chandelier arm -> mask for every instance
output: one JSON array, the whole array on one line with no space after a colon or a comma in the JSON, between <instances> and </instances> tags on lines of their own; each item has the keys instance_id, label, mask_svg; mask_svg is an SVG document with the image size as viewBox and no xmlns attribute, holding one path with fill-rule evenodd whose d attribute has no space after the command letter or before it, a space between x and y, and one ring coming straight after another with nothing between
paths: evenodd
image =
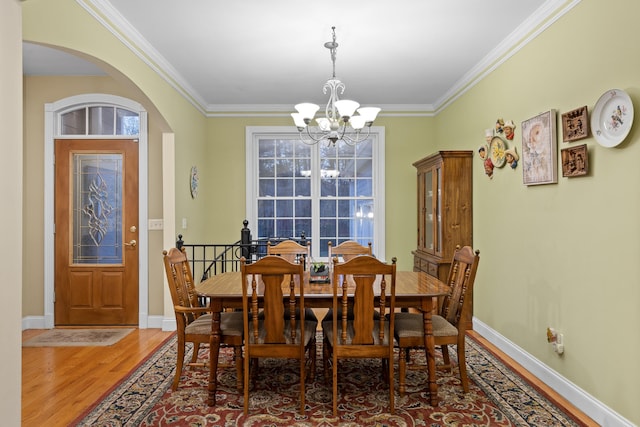
<instances>
[{"instance_id":1,"label":"chandelier arm","mask_svg":"<svg viewBox=\"0 0 640 427\"><path fill-rule=\"evenodd\" d=\"M367 139L369 137L370 133L370 127L366 127L367 131L366 134L362 134L362 132L360 131L356 131L355 134L355 138L350 136L350 135L345 133L340 139L340 140L344 141L347 145L354 146L358 143L363 141Z\"/></svg>"}]
</instances>

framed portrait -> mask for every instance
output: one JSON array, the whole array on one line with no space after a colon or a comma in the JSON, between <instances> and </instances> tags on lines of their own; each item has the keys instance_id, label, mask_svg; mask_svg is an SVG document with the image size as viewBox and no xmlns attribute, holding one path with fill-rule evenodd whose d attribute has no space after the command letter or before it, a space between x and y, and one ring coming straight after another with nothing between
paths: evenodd
<instances>
[{"instance_id":1,"label":"framed portrait","mask_svg":"<svg viewBox=\"0 0 640 427\"><path fill-rule=\"evenodd\" d=\"M588 131L589 127L588 122L588 111L587 106L581 107L565 113L561 115L562 121L563 142L569 142L579 140L588 137L589 132Z\"/></svg>"},{"instance_id":2,"label":"framed portrait","mask_svg":"<svg viewBox=\"0 0 640 427\"><path fill-rule=\"evenodd\" d=\"M563 177L568 177L585 176L588 172L588 158L587 145L583 143L583 145L562 149L561 153L562 171Z\"/></svg>"},{"instance_id":3,"label":"framed portrait","mask_svg":"<svg viewBox=\"0 0 640 427\"><path fill-rule=\"evenodd\" d=\"M555 110L550 110L532 118L522 122L522 159L523 181L524 185L533 185L557 183L557 152L556 129L556 114Z\"/></svg>"}]
</instances>

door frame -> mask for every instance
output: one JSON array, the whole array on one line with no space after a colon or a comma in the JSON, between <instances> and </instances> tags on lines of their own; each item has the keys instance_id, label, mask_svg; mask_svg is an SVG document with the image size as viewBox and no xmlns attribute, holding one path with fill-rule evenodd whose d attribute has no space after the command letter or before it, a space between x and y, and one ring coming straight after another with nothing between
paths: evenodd
<instances>
[{"instance_id":1,"label":"door frame","mask_svg":"<svg viewBox=\"0 0 640 427\"><path fill-rule=\"evenodd\" d=\"M60 134L60 114L66 110L97 104L118 107L139 113L139 162L138 166L139 174L139 243L138 247L139 261L139 294L138 327L144 329L148 327L148 178L148 156L147 111L137 102L123 97L105 94L94 93L74 96L62 99L52 103L45 104L44 149L44 323L43 328L48 329L54 328L55 323L54 314L55 247L54 204L55 173L54 162L54 142L56 138L69 138ZM74 135L73 139L91 138L95 140L96 136Z\"/></svg>"}]
</instances>

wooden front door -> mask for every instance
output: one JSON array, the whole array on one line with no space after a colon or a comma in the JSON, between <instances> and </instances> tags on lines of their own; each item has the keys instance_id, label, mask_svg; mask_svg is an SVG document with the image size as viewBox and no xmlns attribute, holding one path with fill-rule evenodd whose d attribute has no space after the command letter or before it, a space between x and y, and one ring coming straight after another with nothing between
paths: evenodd
<instances>
[{"instance_id":1,"label":"wooden front door","mask_svg":"<svg viewBox=\"0 0 640 427\"><path fill-rule=\"evenodd\" d=\"M138 140L85 139L75 140L57 139L55 146L55 325L138 325L138 272L139 268L138 237Z\"/></svg>"}]
</instances>

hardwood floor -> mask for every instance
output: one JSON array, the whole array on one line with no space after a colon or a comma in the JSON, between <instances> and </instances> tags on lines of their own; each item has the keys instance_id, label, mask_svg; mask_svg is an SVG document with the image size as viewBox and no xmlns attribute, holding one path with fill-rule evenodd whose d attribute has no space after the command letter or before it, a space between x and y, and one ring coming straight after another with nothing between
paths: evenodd
<instances>
[{"instance_id":1,"label":"hardwood floor","mask_svg":"<svg viewBox=\"0 0 640 427\"><path fill-rule=\"evenodd\" d=\"M157 329L137 329L115 345L106 347L22 347L22 427L59 426L67 426L113 387L159 345L173 333ZM597 424L566 401L481 337L472 331L471 334L490 349L508 365L518 372L546 394L549 399L566 408L585 426L599 426ZM23 341L43 332L42 330L27 330L22 333Z\"/></svg>"},{"instance_id":2,"label":"hardwood floor","mask_svg":"<svg viewBox=\"0 0 640 427\"><path fill-rule=\"evenodd\" d=\"M159 345L173 333L164 332L159 329L136 329L115 345L104 347L22 347L22 427L67 426L114 386ZM23 341L44 332L41 330L25 330L22 335Z\"/></svg>"}]
</instances>

